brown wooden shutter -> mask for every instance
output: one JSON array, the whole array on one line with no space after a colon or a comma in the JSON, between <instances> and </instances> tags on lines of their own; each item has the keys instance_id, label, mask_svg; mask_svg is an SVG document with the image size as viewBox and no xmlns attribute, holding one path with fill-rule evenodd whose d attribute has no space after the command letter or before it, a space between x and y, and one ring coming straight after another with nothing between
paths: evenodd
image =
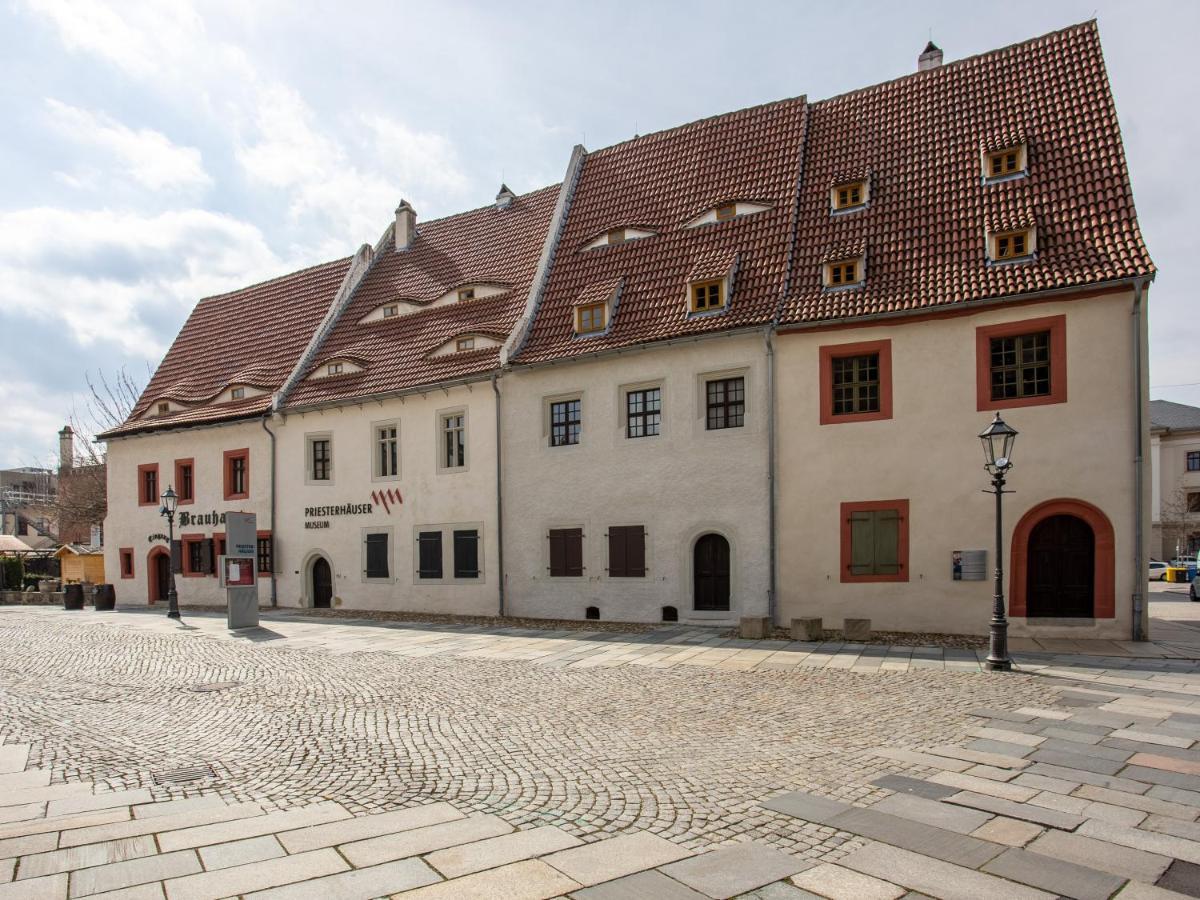
<instances>
[{"instance_id":1,"label":"brown wooden shutter","mask_svg":"<svg viewBox=\"0 0 1200 900\"><path fill-rule=\"evenodd\" d=\"M550 557L550 573L552 577L563 577L566 573L565 548L564 532L560 530L550 530L549 535Z\"/></svg>"},{"instance_id":2,"label":"brown wooden shutter","mask_svg":"<svg viewBox=\"0 0 1200 900\"><path fill-rule=\"evenodd\" d=\"M619 526L611 526L608 533L609 553L609 577L628 577L628 570L626 549L628 528Z\"/></svg>"},{"instance_id":3,"label":"brown wooden shutter","mask_svg":"<svg viewBox=\"0 0 1200 900\"><path fill-rule=\"evenodd\" d=\"M645 552L645 530L643 526L631 526L626 529L626 559L627 573L629 577L644 577L646 573Z\"/></svg>"},{"instance_id":4,"label":"brown wooden shutter","mask_svg":"<svg viewBox=\"0 0 1200 900\"><path fill-rule=\"evenodd\" d=\"M582 550L582 541L583 533L581 529L568 529L566 533L566 546L565 559L567 576L576 577L583 575Z\"/></svg>"}]
</instances>

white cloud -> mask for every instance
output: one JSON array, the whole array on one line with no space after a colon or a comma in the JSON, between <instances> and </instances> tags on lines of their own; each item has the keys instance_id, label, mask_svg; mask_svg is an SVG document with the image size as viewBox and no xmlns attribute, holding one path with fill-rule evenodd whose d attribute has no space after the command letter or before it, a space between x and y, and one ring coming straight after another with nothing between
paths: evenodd
<instances>
[{"instance_id":1,"label":"white cloud","mask_svg":"<svg viewBox=\"0 0 1200 900\"><path fill-rule=\"evenodd\" d=\"M150 215L105 210L85 211L46 207L0 213L0 306L6 316L58 322L82 347L103 339L134 355L157 359L172 337L155 330L155 321L177 321L199 298L255 282L285 269L256 226L221 214L193 208Z\"/></svg>"},{"instance_id":2,"label":"white cloud","mask_svg":"<svg viewBox=\"0 0 1200 900\"><path fill-rule=\"evenodd\" d=\"M0 418L0 468L34 465L51 466L55 461L47 454L45 458L39 458L37 451L30 448L47 448L51 439L66 421L64 410L69 410L71 403L70 396L50 392L42 385L33 380L26 381L6 378L0 380L0 408L4 409L4 416Z\"/></svg>"},{"instance_id":3,"label":"white cloud","mask_svg":"<svg viewBox=\"0 0 1200 900\"><path fill-rule=\"evenodd\" d=\"M88 111L47 97L46 102L52 127L75 142L99 148L111 154L128 176L143 186L152 190L204 188L212 184L212 180L204 168L200 151L196 148L176 145L163 133L150 129L133 130L103 113Z\"/></svg>"}]
</instances>

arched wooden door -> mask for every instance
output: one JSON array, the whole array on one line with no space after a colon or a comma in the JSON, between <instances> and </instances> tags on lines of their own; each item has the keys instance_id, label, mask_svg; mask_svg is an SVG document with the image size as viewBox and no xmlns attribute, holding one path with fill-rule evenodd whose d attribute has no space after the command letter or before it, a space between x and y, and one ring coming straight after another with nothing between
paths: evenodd
<instances>
[{"instance_id":1,"label":"arched wooden door","mask_svg":"<svg viewBox=\"0 0 1200 900\"><path fill-rule=\"evenodd\" d=\"M161 547L151 551L148 560L147 582L148 586L148 601L152 604L167 599L170 587L170 553Z\"/></svg>"},{"instance_id":2,"label":"arched wooden door","mask_svg":"<svg viewBox=\"0 0 1200 900\"><path fill-rule=\"evenodd\" d=\"M332 595L332 578L329 563L322 557L317 557L312 564L311 571L313 608L330 608Z\"/></svg>"},{"instance_id":3,"label":"arched wooden door","mask_svg":"<svg viewBox=\"0 0 1200 900\"><path fill-rule=\"evenodd\" d=\"M728 541L722 535L710 533L698 538L694 548L694 609L701 611L726 611L730 609L730 549Z\"/></svg>"},{"instance_id":4,"label":"arched wooden door","mask_svg":"<svg viewBox=\"0 0 1200 900\"><path fill-rule=\"evenodd\" d=\"M1030 533L1028 544L1027 593L1027 616L1032 617L1093 618L1095 614L1095 536L1091 527L1082 519L1071 514L1051 515L1039 522Z\"/></svg>"}]
</instances>

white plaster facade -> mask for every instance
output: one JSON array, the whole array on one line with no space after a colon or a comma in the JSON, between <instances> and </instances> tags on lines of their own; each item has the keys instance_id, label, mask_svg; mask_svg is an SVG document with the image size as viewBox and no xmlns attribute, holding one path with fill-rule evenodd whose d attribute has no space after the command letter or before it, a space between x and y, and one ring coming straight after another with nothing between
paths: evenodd
<instances>
[{"instance_id":1,"label":"white plaster facade","mask_svg":"<svg viewBox=\"0 0 1200 900\"><path fill-rule=\"evenodd\" d=\"M662 621L664 606L675 606L680 621L710 624L734 622L741 616L766 615L769 572L767 457L767 368L762 331L676 344L635 348L626 352L513 370L502 379L506 605L510 615L582 619L588 606L598 607L600 619L639 622ZM693 546L706 533L722 534L730 543L730 610L699 613L693 606ZM745 377L746 405L744 427L706 430L705 380L733 376ZM607 573L607 527L638 524L646 527L646 577L610 578ZM625 392L655 385L662 389L662 424L659 436L631 438L625 435ZM550 577L548 533L551 528L583 528L583 577ZM577 445L550 446L548 406L553 400L579 398L582 402L582 434Z\"/></svg>"}]
</instances>

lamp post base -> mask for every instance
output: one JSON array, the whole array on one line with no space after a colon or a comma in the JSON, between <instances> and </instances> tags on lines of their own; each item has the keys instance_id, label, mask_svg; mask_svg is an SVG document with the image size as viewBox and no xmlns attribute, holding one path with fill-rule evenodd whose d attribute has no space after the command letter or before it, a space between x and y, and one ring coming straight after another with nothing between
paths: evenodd
<instances>
[{"instance_id":1,"label":"lamp post base","mask_svg":"<svg viewBox=\"0 0 1200 900\"><path fill-rule=\"evenodd\" d=\"M1012 671L1012 661L1009 659L993 659L989 657L984 663L985 668L989 671Z\"/></svg>"}]
</instances>

